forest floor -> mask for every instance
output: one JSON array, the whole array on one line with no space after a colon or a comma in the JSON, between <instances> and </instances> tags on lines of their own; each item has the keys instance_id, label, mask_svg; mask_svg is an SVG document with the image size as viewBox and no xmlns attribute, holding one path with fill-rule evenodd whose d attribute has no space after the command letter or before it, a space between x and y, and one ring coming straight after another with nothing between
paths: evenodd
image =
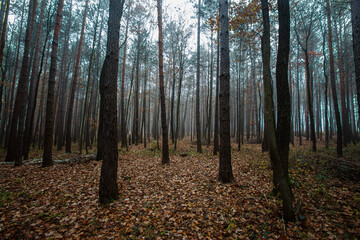
<instances>
[{"instance_id":1,"label":"forest floor","mask_svg":"<svg viewBox=\"0 0 360 240\"><path fill-rule=\"evenodd\" d=\"M0 164L0 239L55 239L62 238L81 239L104 238L126 239L283 239L355 239L360 237L360 180L359 172L353 172L348 168L336 162L334 148L312 153L309 143L302 146L291 147L290 157L291 177L296 201L297 221L292 223L285 223L282 218L281 202L271 196L272 184L272 173L267 152L262 154L260 145L252 144L244 144L239 153L233 144L232 158L235 181L229 185L217 182L218 157L211 155L212 148L203 147L204 154L196 154L196 146L182 141L177 152L171 151L170 164L161 166L161 152L152 145L146 149L141 146L131 147L128 152L120 150L118 178L120 198L106 207L98 204L98 190L101 162L84 158L80 161L57 164L49 168L40 168L40 164L26 164L15 168L11 165ZM345 151L345 160L360 163L360 149L358 145L349 147ZM72 157L63 153L55 152L54 159ZM35 151L31 155L36 158L39 153ZM2 162L5 154L0 153Z\"/></svg>"}]
</instances>

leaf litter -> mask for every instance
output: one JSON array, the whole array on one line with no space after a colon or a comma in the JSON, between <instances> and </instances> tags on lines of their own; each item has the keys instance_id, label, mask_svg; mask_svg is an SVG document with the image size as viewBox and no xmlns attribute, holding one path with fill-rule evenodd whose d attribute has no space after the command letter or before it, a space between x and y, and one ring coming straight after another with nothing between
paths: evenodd
<instances>
[{"instance_id":1,"label":"leaf litter","mask_svg":"<svg viewBox=\"0 0 360 240\"><path fill-rule=\"evenodd\" d=\"M334 239L354 239L360 235L360 186L358 182L341 180L326 175L308 160L314 157L305 149L297 149L296 156L290 159L293 166L290 171L296 200L297 221L293 223L285 223L282 218L281 202L270 195L272 188L272 173L267 152L262 154L260 145L244 145L240 152L233 149L232 156L233 170L235 181L229 185L217 182L218 164L218 157L212 156L210 148L204 148L204 154L197 154L188 142L180 142L178 152L172 152L169 165L161 165L161 152L133 146L129 152L121 151L119 157L118 181L120 198L107 206L98 205L98 191L101 163L92 159L71 163L57 164L49 168L40 168L40 164L28 164L14 168L8 165L0 165L0 239L7 239L141 239L317 239L321 238Z\"/></svg>"}]
</instances>

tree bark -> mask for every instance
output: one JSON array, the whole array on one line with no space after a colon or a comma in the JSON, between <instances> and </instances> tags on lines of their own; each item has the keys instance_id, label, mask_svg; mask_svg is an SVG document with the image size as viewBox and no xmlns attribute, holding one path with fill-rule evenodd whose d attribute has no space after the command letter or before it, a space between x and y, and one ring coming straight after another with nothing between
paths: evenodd
<instances>
[{"instance_id":1,"label":"tree bark","mask_svg":"<svg viewBox=\"0 0 360 240\"><path fill-rule=\"evenodd\" d=\"M157 0L158 25L159 35L158 34L159 43L158 41L159 47L159 80L160 96L161 114L162 136L162 164L166 164L169 163L168 140L168 129L166 121L166 113L165 96L164 83L163 62L163 43L162 22L162 2L161 0Z\"/></svg>"},{"instance_id":2,"label":"tree bark","mask_svg":"<svg viewBox=\"0 0 360 240\"><path fill-rule=\"evenodd\" d=\"M130 16L128 14L127 19L125 35L124 51L123 60L122 76L121 81L120 109L121 115L120 113L121 122L120 120L121 136L121 147L124 148L128 149L127 142L126 120L125 115L125 82L126 62L127 51L128 33Z\"/></svg>"},{"instance_id":3,"label":"tree bark","mask_svg":"<svg viewBox=\"0 0 360 240\"><path fill-rule=\"evenodd\" d=\"M11 123L10 130L9 144L6 159L7 162L15 161L15 166L22 165L22 152L23 148L24 126L25 117L26 99L27 95L28 85L30 70L29 57L31 40L37 4L37 0L31 0L29 6L28 16L27 21L27 27L25 35L25 39L24 52L22 61L22 65L20 75L14 107Z\"/></svg>"},{"instance_id":4,"label":"tree bark","mask_svg":"<svg viewBox=\"0 0 360 240\"><path fill-rule=\"evenodd\" d=\"M326 0L326 12L327 16L328 32L329 52L330 58L330 76L332 93L333 99L333 103L335 111L335 115L337 127L337 154L338 158L343 156L342 143L342 128L339 109L338 104L338 100L336 90L335 75L333 47L332 34L331 19L330 0Z\"/></svg>"},{"instance_id":5,"label":"tree bark","mask_svg":"<svg viewBox=\"0 0 360 240\"><path fill-rule=\"evenodd\" d=\"M63 10L64 0L59 0L58 5L55 23L54 34L52 45L51 60L50 70L48 82L48 91L46 109L45 127L44 142L44 147L42 167L47 167L53 165L52 152L53 142L54 122L55 104L54 106L55 100L55 79L57 71L57 53L59 40L59 36L61 27L62 19L62 14Z\"/></svg>"},{"instance_id":6,"label":"tree bark","mask_svg":"<svg viewBox=\"0 0 360 240\"><path fill-rule=\"evenodd\" d=\"M125 0L120 1L116 0L110 0L109 7L108 35L107 40L106 56L100 78L100 112L103 113L102 121L102 132L98 137L102 137L103 149L102 155L103 161L101 169L101 173L99 189L99 202L102 204L106 204L114 200L118 199L117 173L118 169L117 126L117 85L119 49L119 40L120 24Z\"/></svg>"},{"instance_id":7,"label":"tree bark","mask_svg":"<svg viewBox=\"0 0 360 240\"><path fill-rule=\"evenodd\" d=\"M220 46L221 45L217 44L217 58L216 77L216 86L215 103L215 107L214 126L214 144L213 155L217 155L217 154L219 151L219 78L220 64L219 66L220 60ZM217 40L219 43L220 39L220 31L218 28L217 33Z\"/></svg>"},{"instance_id":8,"label":"tree bark","mask_svg":"<svg viewBox=\"0 0 360 240\"><path fill-rule=\"evenodd\" d=\"M231 157L230 126L230 107L229 103L230 93L230 67L229 44L229 25L228 8L228 4L227 0L219 0L220 18L220 84L220 91L219 95L220 109L220 144L219 167L219 171L218 180L223 183L232 182L234 179L232 171Z\"/></svg>"},{"instance_id":9,"label":"tree bark","mask_svg":"<svg viewBox=\"0 0 360 240\"><path fill-rule=\"evenodd\" d=\"M89 112L89 106L88 108L89 102L90 86L92 82L92 78L91 80L93 69L93 62L95 55L95 48L97 37L97 31L99 18L100 8L100 1L99 3L96 17L96 21L94 26L94 30L93 43L91 52L89 65L88 72L88 76L86 89L85 98L84 109L81 123L80 124L80 128L81 128L80 132L79 149L79 153L82 154L82 150L83 142L84 138L87 139L86 136L88 136L89 128L88 130L89 122L89 116L88 118ZM86 147L86 153L88 153L87 148L87 144ZM83 132L85 131L86 133Z\"/></svg>"},{"instance_id":10,"label":"tree bark","mask_svg":"<svg viewBox=\"0 0 360 240\"><path fill-rule=\"evenodd\" d=\"M199 0L198 3L198 17L197 36L197 62L196 81L196 128L197 148L197 152L200 153L202 152L201 139L201 134L200 115L200 12L201 0Z\"/></svg>"},{"instance_id":11,"label":"tree bark","mask_svg":"<svg viewBox=\"0 0 360 240\"><path fill-rule=\"evenodd\" d=\"M42 0L40 18L36 36L35 48L34 59L31 76L30 81L30 87L28 100L28 104L26 116L25 130L24 134L23 153L24 159L27 159L29 154L32 134L35 109L35 105L37 97L38 84L39 64L40 61L39 56L40 51L41 35L43 23L43 19L46 5L48 0Z\"/></svg>"},{"instance_id":12,"label":"tree bark","mask_svg":"<svg viewBox=\"0 0 360 240\"><path fill-rule=\"evenodd\" d=\"M82 48L86 20L88 5L88 1L90 0L86 0L82 25L79 42L78 45L76 61L74 68L73 78L71 84L69 99L68 112L67 116L66 131L66 151L67 153L71 153L71 146L72 120L74 103L76 90L76 87L78 79L78 75L80 60Z\"/></svg>"},{"instance_id":13,"label":"tree bark","mask_svg":"<svg viewBox=\"0 0 360 240\"><path fill-rule=\"evenodd\" d=\"M287 131L284 127L291 125L285 121L288 118L285 112L279 112L279 119L284 118L280 121L286 126L280 126L281 129L285 129L286 133L284 135L276 134L274 112L274 105L272 95L270 63L270 26L268 2L267 0L261 0L263 17L264 30L261 43L262 47L263 69L264 94L265 104L265 112L264 116L265 120L265 126L269 147L269 152L272 164L274 179L276 179L274 187L278 187L280 191L283 204L284 217L286 221L290 221L294 220L294 213L292 203L292 191L284 170L285 165L282 161L285 157L286 150L290 146L288 141L286 145L285 141L289 139L289 128ZM287 83L287 76L283 76L287 73L287 69L289 50L290 24L289 5L289 0L278 0L279 12L279 43L278 50L277 73L277 82L281 81L276 85L285 88ZM279 151L278 143L285 143L284 148ZM283 101L286 97L286 93L279 98L278 101ZM288 96L289 97L289 90L284 89ZM289 105L281 109L281 111L284 111ZM287 102L290 104L289 98Z\"/></svg>"},{"instance_id":14,"label":"tree bark","mask_svg":"<svg viewBox=\"0 0 360 240\"><path fill-rule=\"evenodd\" d=\"M357 92L358 112L360 109L360 0L352 0L351 3L351 9L353 37L353 46L354 60L355 66L356 86Z\"/></svg>"}]
</instances>

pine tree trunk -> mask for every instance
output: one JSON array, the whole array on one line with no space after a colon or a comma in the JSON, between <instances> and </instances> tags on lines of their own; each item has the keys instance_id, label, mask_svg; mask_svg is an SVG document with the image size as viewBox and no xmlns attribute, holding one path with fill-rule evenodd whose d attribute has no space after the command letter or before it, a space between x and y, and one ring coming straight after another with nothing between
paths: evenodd
<instances>
[{"instance_id":1,"label":"pine tree trunk","mask_svg":"<svg viewBox=\"0 0 360 240\"><path fill-rule=\"evenodd\" d=\"M335 115L337 127L337 154L338 158L343 156L342 143L342 128L339 109L338 104L338 100L336 91L335 74L333 48L332 34L331 19L330 0L326 0L326 9L328 28L328 40L329 44L330 66L330 76L332 93L333 99L333 103L335 111Z\"/></svg>"},{"instance_id":2,"label":"pine tree trunk","mask_svg":"<svg viewBox=\"0 0 360 240\"><path fill-rule=\"evenodd\" d=\"M216 83L216 88L215 103L215 107L214 126L214 144L213 155L217 155L217 154L219 151L219 78L220 64L219 66L220 60L220 46L221 45L217 44L217 56ZM220 32L218 29L217 34L217 40L219 43L220 39Z\"/></svg>"},{"instance_id":3,"label":"pine tree trunk","mask_svg":"<svg viewBox=\"0 0 360 240\"><path fill-rule=\"evenodd\" d=\"M174 140L174 150L178 149L177 148L177 144L179 136L179 131L180 113L181 98L182 84L184 72L184 65L183 54L184 53L180 52L179 60L180 64L179 83L177 97L176 117L176 122ZM185 112L186 114L186 111Z\"/></svg>"},{"instance_id":4,"label":"pine tree trunk","mask_svg":"<svg viewBox=\"0 0 360 240\"><path fill-rule=\"evenodd\" d=\"M355 67L356 83L358 108L358 111L360 111L360 0L352 0L351 3L352 28L353 36L353 47L354 59Z\"/></svg>"},{"instance_id":5,"label":"pine tree trunk","mask_svg":"<svg viewBox=\"0 0 360 240\"><path fill-rule=\"evenodd\" d=\"M106 204L114 200L118 199L117 173L118 169L117 126L117 84L119 52L119 41L120 23L123 12L123 8L125 0L120 1L116 0L110 0L107 43L106 56L100 78L100 96L101 100L100 105L100 112L103 113L102 122L102 132L98 137L102 137L103 149L102 155L103 161L101 169L101 173L99 189L99 200L101 204Z\"/></svg>"},{"instance_id":6,"label":"pine tree trunk","mask_svg":"<svg viewBox=\"0 0 360 240\"><path fill-rule=\"evenodd\" d=\"M52 45L51 60L50 70L48 84L48 89L46 109L46 113L44 141L44 147L42 167L47 167L53 165L52 153L53 141L54 123L55 103L54 105L55 99L55 79L57 71L57 53L59 40L59 36L61 27L62 19L62 14L63 10L64 0L59 0L58 5L55 23L54 34Z\"/></svg>"},{"instance_id":7,"label":"pine tree trunk","mask_svg":"<svg viewBox=\"0 0 360 240\"><path fill-rule=\"evenodd\" d=\"M123 63L121 83L120 109L121 113L120 115L121 119L120 123L121 133L121 147L124 148L128 149L127 144L127 138L125 109L125 82L126 62L127 51L128 33L130 16L128 14L127 18L124 48Z\"/></svg>"},{"instance_id":8,"label":"pine tree trunk","mask_svg":"<svg viewBox=\"0 0 360 240\"><path fill-rule=\"evenodd\" d=\"M99 11L100 5L100 1L99 3L97 12L96 21L94 27L94 32L93 43L90 58L88 73L87 85L86 89L85 98L84 109L81 123L80 124L80 129L81 127L80 134L79 149L79 153L82 154L83 139L87 137L85 136L88 136L89 128L88 130L89 122L89 103L90 87L92 82L93 62L95 55L95 48L97 37L97 32L99 16L100 10ZM88 153L87 150L87 145L86 148L86 153Z\"/></svg>"},{"instance_id":9,"label":"pine tree trunk","mask_svg":"<svg viewBox=\"0 0 360 240\"><path fill-rule=\"evenodd\" d=\"M40 18L36 36L35 48L34 59L31 76L30 81L30 87L28 101L28 106L27 108L26 119L24 137L24 141L23 146L24 144L23 153L24 159L27 159L29 153L31 141L35 109L35 105L37 98L37 94L39 82L38 73L39 75L39 61L40 63L39 55L40 51L41 35L43 23L43 19L47 2L47 0L42 0ZM47 35L45 41L47 43Z\"/></svg>"},{"instance_id":10,"label":"pine tree trunk","mask_svg":"<svg viewBox=\"0 0 360 240\"><path fill-rule=\"evenodd\" d=\"M160 96L161 114L162 136L162 164L168 164L170 160L169 161L168 144L168 129L166 121L166 113L165 96L164 83L163 62L163 43L162 22L162 2L161 0L157 0L158 25L159 33L159 43L158 41L159 49L159 80Z\"/></svg>"},{"instance_id":11,"label":"pine tree trunk","mask_svg":"<svg viewBox=\"0 0 360 240\"><path fill-rule=\"evenodd\" d=\"M201 0L199 0L198 5L198 17L197 36L197 63L196 82L196 128L197 148L197 152L200 153L202 152L201 141L201 134L200 115L200 12Z\"/></svg>"},{"instance_id":12,"label":"pine tree trunk","mask_svg":"<svg viewBox=\"0 0 360 240\"><path fill-rule=\"evenodd\" d=\"M23 53L22 65L20 75L14 107L11 123L8 150L6 160L8 162L14 161L16 166L22 165L22 156L23 146L24 128L25 114L26 102L30 70L29 62L29 58L31 39L35 17L37 2L37 0L31 0L29 6L27 25L25 36L24 55Z\"/></svg>"},{"instance_id":13,"label":"pine tree trunk","mask_svg":"<svg viewBox=\"0 0 360 240\"><path fill-rule=\"evenodd\" d=\"M280 110L279 114L279 121L281 121L284 126L280 126L282 130L286 131L284 135L280 134L276 134L275 128L274 107L272 93L270 63L270 26L268 2L267 0L261 0L263 17L264 30L261 43L262 47L263 69L264 94L265 104L264 114L265 122L265 126L269 147L269 152L272 164L273 170L275 188L279 188L283 204L284 215L285 221L290 221L294 220L294 213L292 203L292 192L284 170L284 161L286 150L289 146L289 142L279 151L278 143L285 143L286 139L289 141L289 131L284 128L291 123L284 121L288 118L284 110L289 106L290 102L288 98L289 104ZM286 0L278 0L279 12L279 43L277 69L277 85L278 89L286 86L287 82L287 69L289 49L290 27L289 2ZM286 93L279 98L278 101L282 101L286 97ZM289 98L289 92L284 89L288 94ZM289 111L287 115L291 115ZM279 59L282 55L283 58Z\"/></svg>"},{"instance_id":14,"label":"pine tree trunk","mask_svg":"<svg viewBox=\"0 0 360 240\"><path fill-rule=\"evenodd\" d=\"M87 13L88 5L88 1L90 0L86 0L83 19L80 37L79 41L78 46L76 61L76 62L74 66L74 70L73 77L70 90L69 101L67 118L66 129L66 151L67 153L71 153L71 147L72 141L71 143L72 124L72 120L74 103L76 90L76 84L77 86L79 67L81 54L84 35L85 26Z\"/></svg>"},{"instance_id":15,"label":"pine tree trunk","mask_svg":"<svg viewBox=\"0 0 360 240\"><path fill-rule=\"evenodd\" d=\"M220 144L219 167L219 171L218 180L223 183L232 182L234 179L232 171L231 157L230 126L230 108L229 104L230 92L230 67L229 44L229 27L228 6L228 2L225 0L219 0L220 18L220 62L220 91L219 95L220 109Z\"/></svg>"}]
</instances>

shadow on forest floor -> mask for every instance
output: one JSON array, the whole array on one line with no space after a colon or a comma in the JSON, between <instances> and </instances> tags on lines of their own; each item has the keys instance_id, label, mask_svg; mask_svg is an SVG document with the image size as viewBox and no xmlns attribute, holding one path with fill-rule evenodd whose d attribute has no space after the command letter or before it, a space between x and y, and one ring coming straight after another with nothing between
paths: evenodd
<instances>
[{"instance_id":1,"label":"shadow on forest floor","mask_svg":"<svg viewBox=\"0 0 360 240\"><path fill-rule=\"evenodd\" d=\"M328 163L334 161L333 149L327 150L320 149L317 153L312 153L309 144L292 147L290 155L291 168L290 172L296 200L295 206L298 210L296 222L285 224L281 217L281 202L271 197L272 175L268 154L261 152L261 145L243 145L239 153L233 145L232 159L235 182L230 184L222 184L217 181L218 157L212 155L212 148L203 147L203 154L196 153L196 148L187 142L179 142L179 151L171 151L169 165L161 165L161 152L155 148L143 149L143 145L133 146L126 152L120 149L118 178L120 199L106 207L98 205L98 191L101 163L94 160L77 162L70 164L57 164L49 168L39 168L40 164L26 164L17 168L7 165L0 165L0 239L16 239L97 238L133 239L138 238L154 239L203 238L217 239L221 238L236 239L282 238L315 239L323 238L332 239L352 239L360 235L360 183L346 176L346 168L342 174ZM345 160L359 162L359 146L346 148ZM66 158L75 157L58 154Z\"/></svg>"}]
</instances>

